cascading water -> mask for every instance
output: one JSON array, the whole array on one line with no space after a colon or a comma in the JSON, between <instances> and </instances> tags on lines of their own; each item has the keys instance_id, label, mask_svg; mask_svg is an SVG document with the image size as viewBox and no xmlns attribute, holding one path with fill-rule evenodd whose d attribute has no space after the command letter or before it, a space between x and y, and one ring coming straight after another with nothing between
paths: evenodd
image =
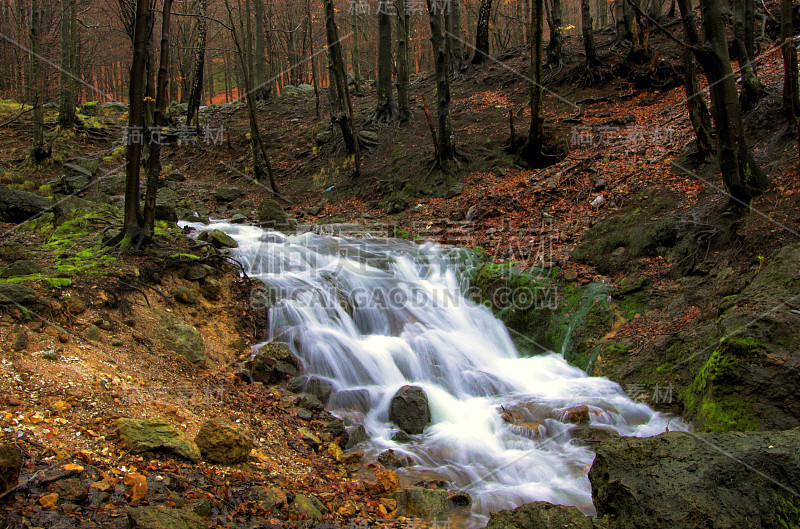
<instances>
[{"instance_id":1,"label":"cascading water","mask_svg":"<svg viewBox=\"0 0 800 529\"><path fill-rule=\"evenodd\" d=\"M288 236L254 227L216 223L209 226L192 225L199 229L221 229L240 243L233 254L249 274L265 283L265 300L269 305L269 340L285 342L302 361L305 373L329 379L335 388L329 407L334 414L365 424L374 452L390 448L413 459L417 466L400 473L430 470L454 488L468 491L473 500L471 526L484 524L489 513L535 501L577 506L588 515L595 514L587 473L594 456L590 450L570 442L569 430L575 427L558 420L569 406L589 405L592 426L610 429L627 436L648 436L687 427L680 419L665 416L629 399L619 385L604 378L590 377L554 353L520 358L503 324L486 308L464 298L459 280L458 252L430 243L419 245L395 239L340 237L308 233ZM398 389L409 384L423 388L430 402L431 424L408 444L392 440L399 429L388 420L389 401ZM516 425L505 421L501 415L503 408L522 420Z\"/></svg>"}]
</instances>

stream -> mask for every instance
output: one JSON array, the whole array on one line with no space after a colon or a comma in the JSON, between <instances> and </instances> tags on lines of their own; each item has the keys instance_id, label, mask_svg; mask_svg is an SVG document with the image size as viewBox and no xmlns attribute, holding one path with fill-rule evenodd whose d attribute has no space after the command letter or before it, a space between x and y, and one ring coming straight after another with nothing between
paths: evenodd
<instances>
[{"instance_id":1,"label":"stream","mask_svg":"<svg viewBox=\"0 0 800 529\"><path fill-rule=\"evenodd\" d=\"M219 229L234 238L240 246L231 252L248 274L261 280L265 286L259 297L269 308L269 341L285 342L302 361L304 373L328 379L335 388L327 409L342 419L364 425L371 439L365 451L372 458L387 448L413 459L416 465L397 472L412 482L416 476L445 480L451 488L467 491L472 499L471 513L464 526L485 526L489 513L535 501L575 506L588 515L595 515L587 474L595 454L571 440L569 431L577 426L562 421L568 408L588 404L592 426L614 430L624 436L650 436L688 428L679 418L658 413L644 404L631 400L619 385L605 378L591 377L554 352L521 358L504 326L487 307L471 302L463 295L469 252L432 243L417 244L404 240L308 233L288 235L251 226L215 222L210 225L189 224L199 230ZM432 420L424 432L407 444L392 440L399 430L389 419L389 402L397 390L406 384L422 387L428 397ZM530 427L512 424L502 417L503 409Z\"/></svg>"}]
</instances>

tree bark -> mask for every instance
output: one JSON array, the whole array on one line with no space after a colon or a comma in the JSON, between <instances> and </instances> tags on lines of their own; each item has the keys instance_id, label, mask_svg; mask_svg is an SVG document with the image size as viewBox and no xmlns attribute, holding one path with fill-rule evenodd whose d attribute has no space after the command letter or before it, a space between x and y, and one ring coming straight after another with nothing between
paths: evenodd
<instances>
[{"instance_id":1,"label":"tree bark","mask_svg":"<svg viewBox=\"0 0 800 529\"><path fill-rule=\"evenodd\" d=\"M492 0L481 0L477 23L475 51L472 61L473 64L480 64L489 56L489 27L492 8Z\"/></svg>"},{"instance_id":2,"label":"tree bark","mask_svg":"<svg viewBox=\"0 0 800 529\"><path fill-rule=\"evenodd\" d=\"M584 46L586 58L586 67L593 68L599 67L601 63L594 40L593 31L593 23L590 10L589 0L581 0L582 32Z\"/></svg>"},{"instance_id":3,"label":"tree bark","mask_svg":"<svg viewBox=\"0 0 800 529\"><path fill-rule=\"evenodd\" d=\"M531 58L530 62L531 76L531 99L530 103L531 115L531 121L527 140L522 155L531 163L535 163L541 156L544 135L543 133L544 121L542 100L543 92L542 88L543 36L544 0L533 0L533 8L531 12ZM513 145L516 145L516 138L512 138ZM588 5L588 0L583 0L584 5Z\"/></svg>"},{"instance_id":4,"label":"tree bark","mask_svg":"<svg viewBox=\"0 0 800 529\"><path fill-rule=\"evenodd\" d=\"M306 8L307 26L309 38L309 44L311 60L311 71L312 83L315 95L315 114L318 119L320 116L320 105L319 82L317 74L316 59L316 55L314 49L313 31L311 5L311 0L306 0Z\"/></svg>"},{"instance_id":5,"label":"tree bark","mask_svg":"<svg viewBox=\"0 0 800 529\"><path fill-rule=\"evenodd\" d=\"M378 14L378 55L377 96L377 106L370 120L381 122L391 122L397 117L397 109L392 94L392 55L391 20L392 14L388 12L390 4L386 2Z\"/></svg>"},{"instance_id":6,"label":"tree bark","mask_svg":"<svg viewBox=\"0 0 800 529\"><path fill-rule=\"evenodd\" d=\"M360 149L358 137L353 120L352 102L349 93L342 51L338 33L338 28L335 21L335 14L332 0L324 0L326 27L326 34L330 69L331 85L338 103L337 107L338 113L332 113L331 118L332 122L339 125L348 152L354 155L355 167L354 177L360 176Z\"/></svg>"},{"instance_id":7,"label":"tree bark","mask_svg":"<svg viewBox=\"0 0 800 529\"><path fill-rule=\"evenodd\" d=\"M170 54L169 46L170 30L170 16L172 0L163 0L162 22L159 65L157 76L156 101L153 122L153 133L149 135L150 145L150 155L148 161L148 173L147 177L142 231L139 245L149 243L154 236L155 210L159 176L162 169L160 157L163 138L161 133L165 119L168 95L168 90Z\"/></svg>"},{"instance_id":8,"label":"tree bark","mask_svg":"<svg viewBox=\"0 0 800 529\"><path fill-rule=\"evenodd\" d=\"M206 0L197 0L198 6L198 16L196 25L197 39L195 46L195 53L193 61L191 86L189 94L186 121L187 126L195 126L199 125L199 109L203 83L203 77L205 58L207 32L206 9ZM243 95L239 93L239 98Z\"/></svg>"},{"instance_id":9,"label":"tree bark","mask_svg":"<svg viewBox=\"0 0 800 529\"><path fill-rule=\"evenodd\" d=\"M704 157L713 153L713 146L711 134L712 127L710 114L705 102L702 98L702 92L697 82L695 62L691 49L684 49L684 83L686 95L687 108L696 138L697 142L698 152Z\"/></svg>"},{"instance_id":10,"label":"tree bark","mask_svg":"<svg viewBox=\"0 0 800 529\"><path fill-rule=\"evenodd\" d=\"M781 42L784 67L784 74L782 103L783 111L794 128L800 115L800 93L797 50L793 38L792 15L793 0L781 0Z\"/></svg>"},{"instance_id":11,"label":"tree bark","mask_svg":"<svg viewBox=\"0 0 800 529\"><path fill-rule=\"evenodd\" d=\"M406 5L406 0L396 0L395 6L397 12L396 16L397 22L397 81L398 115L400 122L407 122L411 117L411 112L409 94L409 52L408 48L410 16L407 12Z\"/></svg>"},{"instance_id":12,"label":"tree bark","mask_svg":"<svg viewBox=\"0 0 800 529\"><path fill-rule=\"evenodd\" d=\"M429 13L431 32L431 40L433 48L435 67L435 74L437 81L437 96L438 106L437 110L438 126L438 164L443 170L448 171L455 156L455 146L450 113L450 93L448 61L448 57L443 34L443 16L437 3L432 4L431 0L426 0Z\"/></svg>"},{"instance_id":13,"label":"tree bark","mask_svg":"<svg viewBox=\"0 0 800 529\"><path fill-rule=\"evenodd\" d=\"M76 105L75 92L76 56L75 52L76 28L76 0L64 0L61 19L61 43L60 106L58 118L58 122L61 127L67 129L73 127L75 119L75 109Z\"/></svg>"},{"instance_id":14,"label":"tree bark","mask_svg":"<svg viewBox=\"0 0 800 529\"><path fill-rule=\"evenodd\" d=\"M746 17L748 12L754 17L754 10L746 6L753 0L733 0L734 8L734 28L733 49L740 70L742 81L741 103L744 110L752 108L765 92L757 76L754 66L753 57L748 53L747 44Z\"/></svg>"},{"instance_id":15,"label":"tree bark","mask_svg":"<svg viewBox=\"0 0 800 529\"><path fill-rule=\"evenodd\" d=\"M451 57L452 70L459 73L464 67L464 50L461 26L461 0L450 0L449 11L448 15L450 22L450 32L452 40Z\"/></svg>"},{"instance_id":16,"label":"tree bark","mask_svg":"<svg viewBox=\"0 0 800 529\"><path fill-rule=\"evenodd\" d=\"M266 62L265 50L266 46L264 27L264 17L263 0L253 0L254 4L255 26L255 56L254 60L255 64L255 95L256 100L263 100L267 99L269 92L267 85Z\"/></svg>"},{"instance_id":17,"label":"tree bark","mask_svg":"<svg viewBox=\"0 0 800 529\"><path fill-rule=\"evenodd\" d=\"M45 160L49 155L44 142L44 123L42 101L44 93L42 64L41 57L41 25L42 11L38 0L31 0L31 17L29 31L31 46L31 76L30 83L31 99L33 106L33 130L32 157L37 164Z\"/></svg>"},{"instance_id":18,"label":"tree bark","mask_svg":"<svg viewBox=\"0 0 800 529\"><path fill-rule=\"evenodd\" d=\"M714 121L716 136L717 154L725 188L731 200L732 205L741 206L749 205L753 197L762 193L769 186L769 180L757 164L747 141L742 118L735 78L732 71L725 24L722 12L722 0L703 0L701 4L702 11L704 40L701 46L699 34L694 25L690 0L678 0L685 31L695 57L704 69L711 92L711 113Z\"/></svg>"},{"instance_id":19,"label":"tree bark","mask_svg":"<svg viewBox=\"0 0 800 529\"><path fill-rule=\"evenodd\" d=\"M562 5L561 0L546 0L546 9L549 5L548 27L549 25L550 36L547 48L547 65L551 68L563 66L563 53L562 55L563 39L561 30L562 22Z\"/></svg>"},{"instance_id":20,"label":"tree bark","mask_svg":"<svg viewBox=\"0 0 800 529\"><path fill-rule=\"evenodd\" d=\"M351 59L353 71L355 95L359 96L363 96L363 82L360 65L359 36L359 16L356 5L356 0L351 0L352 22L352 29L353 33L351 43Z\"/></svg>"},{"instance_id":21,"label":"tree bark","mask_svg":"<svg viewBox=\"0 0 800 529\"><path fill-rule=\"evenodd\" d=\"M129 85L129 107L128 136L126 158L126 180L125 189L124 220L121 247L129 247L140 234L142 226L139 191L141 154L143 140L145 73L145 65L148 48L149 31L148 27L149 11L149 0L137 0L133 33L133 51Z\"/></svg>"}]
</instances>

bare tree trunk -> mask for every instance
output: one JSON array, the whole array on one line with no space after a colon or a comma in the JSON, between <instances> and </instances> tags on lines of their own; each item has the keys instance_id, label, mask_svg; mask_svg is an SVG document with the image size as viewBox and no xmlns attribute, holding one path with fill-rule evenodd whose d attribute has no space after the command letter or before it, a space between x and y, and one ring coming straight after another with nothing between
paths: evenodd
<instances>
[{"instance_id":1,"label":"bare tree trunk","mask_svg":"<svg viewBox=\"0 0 800 529\"><path fill-rule=\"evenodd\" d=\"M265 51L266 45L264 27L264 17L263 0L253 0L254 4L255 26L255 56L254 60L255 64L255 92L254 97L258 100L264 100L269 96L269 91L267 86L266 61Z\"/></svg>"},{"instance_id":2,"label":"bare tree trunk","mask_svg":"<svg viewBox=\"0 0 800 529\"><path fill-rule=\"evenodd\" d=\"M793 40L792 13L792 0L781 0L781 42L784 67L784 75L782 105L784 112L791 124L794 128L800 117L800 90L798 78L798 61L796 45Z\"/></svg>"},{"instance_id":3,"label":"bare tree trunk","mask_svg":"<svg viewBox=\"0 0 800 529\"><path fill-rule=\"evenodd\" d=\"M60 127L68 129L74 125L76 104L75 97L75 82L76 66L75 41L77 37L76 32L76 11L75 0L66 0L63 4L61 19L61 45L60 106L58 120Z\"/></svg>"},{"instance_id":4,"label":"bare tree trunk","mask_svg":"<svg viewBox=\"0 0 800 529\"><path fill-rule=\"evenodd\" d=\"M186 126L199 125L199 109L203 83L207 32L206 9L206 0L197 0L198 8L198 15L196 27L197 35L197 40L195 44L195 53L193 62L191 86L189 95L186 122ZM239 98L243 95L239 93Z\"/></svg>"},{"instance_id":5,"label":"bare tree trunk","mask_svg":"<svg viewBox=\"0 0 800 529\"><path fill-rule=\"evenodd\" d=\"M369 119L379 122L391 122L397 117L397 109L392 94L392 55L391 20L392 14L387 12L389 7L385 7L378 12L378 64L377 87L377 107ZM384 4L387 6L392 4Z\"/></svg>"},{"instance_id":6,"label":"bare tree trunk","mask_svg":"<svg viewBox=\"0 0 800 529\"><path fill-rule=\"evenodd\" d=\"M352 101L350 97L344 65L344 61L336 23L332 0L324 0L327 39L330 70L331 83L337 102L338 113L330 115L333 122L339 125L348 152L354 155L355 167L354 177L360 176L360 149L358 137L353 119Z\"/></svg>"},{"instance_id":7,"label":"bare tree trunk","mask_svg":"<svg viewBox=\"0 0 800 529\"><path fill-rule=\"evenodd\" d=\"M711 118L707 107L702 97L702 92L697 82L695 62L691 49L684 49L684 83L686 95L687 108L697 141L698 152L704 157L713 153L713 146L711 134L712 129Z\"/></svg>"},{"instance_id":8,"label":"bare tree trunk","mask_svg":"<svg viewBox=\"0 0 800 529\"><path fill-rule=\"evenodd\" d=\"M590 68L595 68L599 67L601 63L594 40L593 31L593 23L590 10L589 0L581 0L582 30L583 40L586 57L586 65Z\"/></svg>"},{"instance_id":9,"label":"bare tree trunk","mask_svg":"<svg viewBox=\"0 0 800 529\"><path fill-rule=\"evenodd\" d=\"M121 246L126 247L132 245L141 232L142 226L139 191L141 155L143 139L145 74L145 65L148 48L148 38L149 0L137 0L133 34L133 51L129 85L129 105L128 136L126 158L126 173L124 217ZM113 240L110 242L115 243L120 241Z\"/></svg>"},{"instance_id":10,"label":"bare tree trunk","mask_svg":"<svg viewBox=\"0 0 800 529\"><path fill-rule=\"evenodd\" d=\"M531 14L531 57L530 61L531 77L531 99L530 103L531 115L531 120L528 137L522 154L529 162L534 163L541 157L543 138L544 118L542 105L543 101L542 78L544 0L533 0L533 8ZM512 137L512 144L516 146L516 138ZM588 0L583 0L584 5L588 5Z\"/></svg>"},{"instance_id":11,"label":"bare tree trunk","mask_svg":"<svg viewBox=\"0 0 800 529\"><path fill-rule=\"evenodd\" d=\"M315 114L318 119L320 116L320 105L319 82L317 74L316 59L316 55L314 50L313 33L312 19L311 4L311 0L306 0L306 11L307 25L309 40L309 45L311 61L311 71L312 83L315 95Z\"/></svg>"},{"instance_id":12,"label":"bare tree trunk","mask_svg":"<svg viewBox=\"0 0 800 529\"><path fill-rule=\"evenodd\" d=\"M358 97L363 95L363 82L360 65L359 38L359 17L357 8L355 4L356 0L351 0L352 22L352 27L353 33L351 43L351 58L353 70L355 93Z\"/></svg>"},{"instance_id":13,"label":"bare tree trunk","mask_svg":"<svg viewBox=\"0 0 800 529\"><path fill-rule=\"evenodd\" d=\"M552 6L547 10L549 13L548 20L548 24L550 32L550 37L547 48L547 65L551 68L563 66L563 56L562 52L563 40L561 29L562 25L562 7L561 0L546 0L545 6Z\"/></svg>"},{"instance_id":14,"label":"bare tree trunk","mask_svg":"<svg viewBox=\"0 0 800 529\"><path fill-rule=\"evenodd\" d=\"M725 187L733 205L748 205L753 197L762 193L769 186L769 180L756 163L747 140L738 99L738 93L728 51L728 42L725 23L723 17L721 0L704 0L701 4L702 9L704 41L701 46L700 37L694 25L690 0L678 0L686 34L695 56L704 69L711 92L711 111L715 126L718 159Z\"/></svg>"},{"instance_id":15,"label":"bare tree trunk","mask_svg":"<svg viewBox=\"0 0 800 529\"><path fill-rule=\"evenodd\" d=\"M38 0L31 0L31 18L29 32L31 44L31 77L30 81L33 109L33 133L32 156L36 164L45 160L50 154L44 143L44 123L42 101L44 95L43 72L41 56L41 27L42 11Z\"/></svg>"},{"instance_id":16,"label":"bare tree trunk","mask_svg":"<svg viewBox=\"0 0 800 529\"><path fill-rule=\"evenodd\" d=\"M753 10L747 7L753 0L733 0L734 14L734 37L732 42L734 53L741 73L742 83L742 92L740 98L743 111L753 107L765 92L757 76L754 66L753 57L748 53L746 31L746 13Z\"/></svg>"},{"instance_id":17,"label":"bare tree trunk","mask_svg":"<svg viewBox=\"0 0 800 529\"><path fill-rule=\"evenodd\" d=\"M464 42L461 27L461 0L450 0L449 11L448 15L450 23L450 34L452 39L451 52L451 58L452 70L459 73L464 67Z\"/></svg>"},{"instance_id":18,"label":"bare tree trunk","mask_svg":"<svg viewBox=\"0 0 800 529\"><path fill-rule=\"evenodd\" d=\"M170 24L170 15L172 0L163 0L162 22L159 65L157 76L156 105L153 121L153 131L149 134L150 152L146 188L142 231L139 244L148 244L154 237L155 209L158 185L158 180L162 167L160 158L162 138L162 129L166 112L168 93L168 75L170 59L169 46Z\"/></svg>"},{"instance_id":19,"label":"bare tree trunk","mask_svg":"<svg viewBox=\"0 0 800 529\"><path fill-rule=\"evenodd\" d=\"M477 23L475 51L472 61L473 64L480 64L486 59L489 54L489 28L492 6L492 0L481 0Z\"/></svg>"},{"instance_id":20,"label":"bare tree trunk","mask_svg":"<svg viewBox=\"0 0 800 529\"><path fill-rule=\"evenodd\" d=\"M435 64L435 73L437 81L437 93L438 109L437 107L439 158L437 162L445 171L449 170L455 155L455 145L449 108L450 104L450 90L448 68L448 57L442 29L443 23L441 9L437 3L432 3L431 0L426 0L429 12L431 35Z\"/></svg>"},{"instance_id":21,"label":"bare tree trunk","mask_svg":"<svg viewBox=\"0 0 800 529\"><path fill-rule=\"evenodd\" d=\"M406 0L396 0L397 36L397 87L399 120L406 123L411 117L411 113L409 95L409 59L408 44L410 16L407 12L406 5Z\"/></svg>"}]
</instances>

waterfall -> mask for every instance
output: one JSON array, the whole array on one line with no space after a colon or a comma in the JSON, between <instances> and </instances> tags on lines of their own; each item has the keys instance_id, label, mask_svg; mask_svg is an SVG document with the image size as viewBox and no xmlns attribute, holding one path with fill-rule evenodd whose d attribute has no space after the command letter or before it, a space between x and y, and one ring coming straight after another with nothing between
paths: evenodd
<instances>
[{"instance_id":1,"label":"waterfall","mask_svg":"<svg viewBox=\"0 0 800 529\"><path fill-rule=\"evenodd\" d=\"M191 225L199 229L221 229L240 244L232 253L249 275L264 282L263 302L269 304L269 341L285 342L301 360L305 373L330 380L335 390L328 407L335 415L364 425L370 436L369 456L389 448L414 460L415 466L399 471L400 475L421 471L447 481L452 488L468 491L473 500L471 526L484 525L489 513L535 501L577 506L587 515L595 514L587 475L595 454L571 440L569 432L577 426L560 421L569 406L588 405L592 427L609 429L626 436L648 436L687 427L680 419L655 412L645 404L632 401L617 383L588 374L568 364L559 353L520 357L504 325L487 308L466 299L462 282L465 252L433 244L372 237L342 237L309 233L290 235L249 226L216 223L209 226ZM429 401L432 421L423 434L404 444L393 440L399 429L389 421L389 402L397 390L407 384L423 387ZM502 408L516 415L525 425L509 423L501 417Z\"/></svg>"}]
</instances>

